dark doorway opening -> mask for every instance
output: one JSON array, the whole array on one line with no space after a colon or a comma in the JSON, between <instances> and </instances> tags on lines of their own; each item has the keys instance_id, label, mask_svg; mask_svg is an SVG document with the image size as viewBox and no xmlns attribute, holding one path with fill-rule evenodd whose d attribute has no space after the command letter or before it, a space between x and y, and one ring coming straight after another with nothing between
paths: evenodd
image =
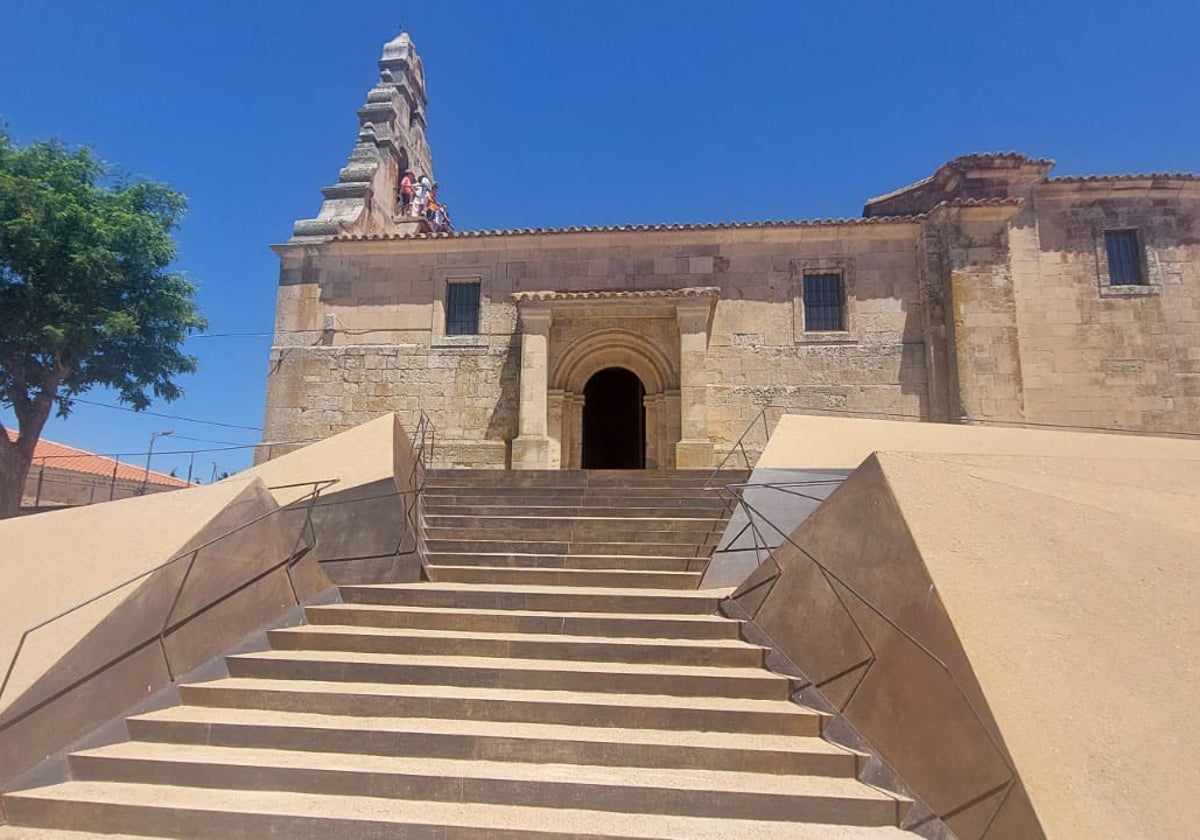
<instances>
[{"instance_id":1,"label":"dark doorway opening","mask_svg":"<svg viewBox=\"0 0 1200 840\"><path fill-rule=\"evenodd\" d=\"M621 368L608 368L595 373L584 386L584 402L582 416L582 467L586 469L642 469L645 465L645 430L644 387L636 374Z\"/></svg>"}]
</instances>

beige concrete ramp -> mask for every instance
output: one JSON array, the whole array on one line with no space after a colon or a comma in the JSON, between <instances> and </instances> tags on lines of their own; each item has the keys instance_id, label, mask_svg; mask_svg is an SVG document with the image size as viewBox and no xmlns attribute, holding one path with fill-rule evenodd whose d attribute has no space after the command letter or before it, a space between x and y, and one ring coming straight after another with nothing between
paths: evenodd
<instances>
[{"instance_id":1,"label":"beige concrete ramp","mask_svg":"<svg viewBox=\"0 0 1200 840\"><path fill-rule=\"evenodd\" d=\"M738 590L735 603L814 686L804 693L837 709L930 809L963 838L1156 838L1193 836L1200 821L1200 734L1194 706L1200 678L1200 445L1187 441L933 426L899 435L934 452L873 454ZM774 464L824 453L823 467L849 463L872 444L857 436L876 421L853 421L841 432L822 417L780 425L780 431L805 432L768 448ZM969 447L1002 454L946 454Z\"/></svg>"},{"instance_id":2,"label":"beige concrete ramp","mask_svg":"<svg viewBox=\"0 0 1200 840\"><path fill-rule=\"evenodd\" d=\"M1200 442L1193 438L1176 438L1044 428L1003 427L907 421L849 418L824 415L788 414L781 416L757 464L756 469L854 469L874 452L1064 456L1160 460L1200 460Z\"/></svg>"},{"instance_id":3,"label":"beige concrete ramp","mask_svg":"<svg viewBox=\"0 0 1200 840\"><path fill-rule=\"evenodd\" d=\"M294 551L296 535L275 515L278 507L262 482L251 478L0 522L0 778L0 785L214 656L297 603L297 586L301 599L330 585L312 562L292 568L291 583L283 564Z\"/></svg>"},{"instance_id":4,"label":"beige concrete ramp","mask_svg":"<svg viewBox=\"0 0 1200 840\"><path fill-rule=\"evenodd\" d=\"M421 558L417 536L419 516L417 491L422 481L421 459L429 455L433 445L432 429L416 428L411 438L392 412L368 422L237 474L262 479L282 507L304 507L315 482L321 485L320 497L311 514L320 549L325 572L337 583L368 583L417 580L420 573Z\"/></svg>"}]
</instances>

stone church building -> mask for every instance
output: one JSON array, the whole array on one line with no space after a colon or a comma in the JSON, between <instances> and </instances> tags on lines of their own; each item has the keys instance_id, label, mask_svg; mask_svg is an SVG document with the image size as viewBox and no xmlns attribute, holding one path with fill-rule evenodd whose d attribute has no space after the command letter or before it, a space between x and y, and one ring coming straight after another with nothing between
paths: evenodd
<instances>
[{"instance_id":1,"label":"stone church building","mask_svg":"<svg viewBox=\"0 0 1200 840\"><path fill-rule=\"evenodd\" d=\"M315 218L296 222L292 240L274 248L282 261L265 418L266 442L322 438L395 410L413 427L423 410L436 428L438 466L513 468L603 467L702 468L717 463L763 406L860 416L1200 433L1200 176L1177 174L1051 177L1053 162L1015 154L972 154L948 162L927 178L867 201L861 219L435 232L426 221L401 215L396 193L403 170L432 174L423 65L406 34L384 48L378 81L360 111L357 144ZM288 451L285 445L263 448L260 458Z\"/></svg>"}]
</instances>

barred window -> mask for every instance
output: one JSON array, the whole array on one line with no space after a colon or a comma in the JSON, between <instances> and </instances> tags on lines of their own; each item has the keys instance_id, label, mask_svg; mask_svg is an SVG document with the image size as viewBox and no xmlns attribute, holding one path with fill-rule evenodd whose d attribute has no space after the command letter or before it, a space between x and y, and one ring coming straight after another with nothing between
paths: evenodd
<instances>
[{"instance_id":1,"label":"barred window","mask_svg":"<svg viewBox=\"0 0 1200 840\"><path fill-rule=\"evenodd\" d=\"M480 284L476 282L454 282L447 285L445 335L476 335L479 331L479 318Z\"/></svg>"},{"instance_id":2,"label":"barred window","mask_svg":"<svg viewBox=\"0 0 1200 840\"><path fill-rule=\"evenodd\" d=\"M1137 229L1105 231L1105 239L1108 262L1109 285L1144 285L1142 250Z\"/></svg>"},{"instance_id":3,"label":"barred window","mask_svg":"<svg viewBox=\"0 0 1200 840\"><path fill-rule=\"evenodd\" d=\"M842 289L842 276L837 273L804 275L803 283L804 326L806 331L844 331L844 307Z\"/></svg>"}]
</instances>

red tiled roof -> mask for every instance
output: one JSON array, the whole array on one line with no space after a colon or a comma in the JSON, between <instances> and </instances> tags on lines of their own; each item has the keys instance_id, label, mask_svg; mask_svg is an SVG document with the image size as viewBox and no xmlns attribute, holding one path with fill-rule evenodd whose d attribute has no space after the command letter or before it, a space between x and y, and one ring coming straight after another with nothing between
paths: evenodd
<instances>
[{"instance_id":1,"label":"red tiled roof","mask_svg":"<svg viewBox=\"0 0 1200 840\"><path fill-rule=\"evenodd\" d=\"M1176 173L1157 172L1153 173L1133 173L1125 174L1103 175L1058 176L1047 179L1050 183L1065 182L1069 183L1147 180L1171 180L1194 181L1200 180L1200 174L1180 172Z\"/></svg>"},{"instance_id":2,"label":"red tiled roof","mask_svg":"<svg viewBox=\"0 0 1200 840\"><path fill-rule=\"evenodd\" d=\"M401 234L343 234L333 237L331 241L376 241L406 239L452 239L528 235L553 235L578 233L652 232L724 230L731 229L792 228L807 228L850 225L869 225L893 223L911 223L919 219L915 216L880 216L876 217L857 217L841 219L777 220L732 222L603 226L574 226L566 227L478 230L435 233Z\"/></svg>"},{"instance_id":3,"label":"red tiled roof","mask_svg":"<svg viewBox=\"0 0 1200 840\"><path fill-rule=\"evenodd\" d=\"M66 471L96 475L112 478L115 472L117 480L141 481L146 475L145 467L139 467L42 438L35 445L33 464ZM190 486L185 480L155 471L149 471L149 484L181 488ZM14 441L17 436L10 430L6 430L10 441Z\"/></svg>"}]
</instances>

